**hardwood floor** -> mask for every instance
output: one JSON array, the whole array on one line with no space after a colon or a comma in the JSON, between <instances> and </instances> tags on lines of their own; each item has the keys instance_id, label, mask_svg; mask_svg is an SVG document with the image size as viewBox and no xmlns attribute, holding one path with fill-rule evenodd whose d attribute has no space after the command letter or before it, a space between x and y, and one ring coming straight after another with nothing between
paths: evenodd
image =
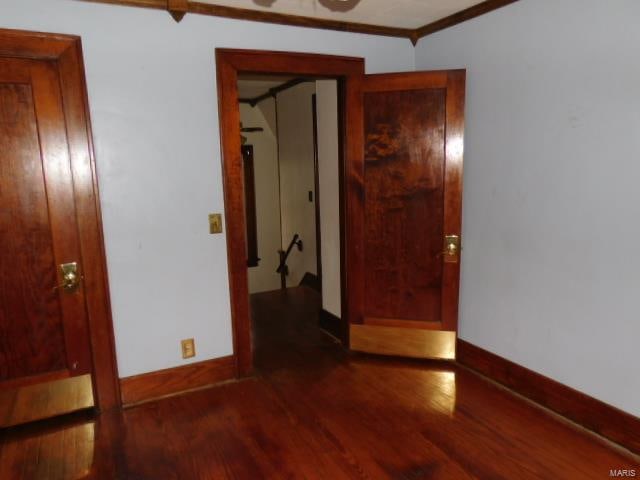
<instances>
[{"instance_id":1,"label":"hardwood floor","mask_svg":"<svg viewBox=\"0 0 640 480\"><path fill-rule=\"evenodd\" d=\"M303 287L289 290L285 296L277 292L256 295L251 299L255 320L256 377L103 415L95 420L76 418L69 423L58 421L3 431L0 442L0 479L25 479L92 478L144 480L185 479L270 479L293 478L322 479L596 479L609 478L609 469L635 469L640 473L640 459L620 450L526 402L465 369L447 363L395 360L348 354L316 328L318 303L316 292Z\"/></svg>"}]
</instances>

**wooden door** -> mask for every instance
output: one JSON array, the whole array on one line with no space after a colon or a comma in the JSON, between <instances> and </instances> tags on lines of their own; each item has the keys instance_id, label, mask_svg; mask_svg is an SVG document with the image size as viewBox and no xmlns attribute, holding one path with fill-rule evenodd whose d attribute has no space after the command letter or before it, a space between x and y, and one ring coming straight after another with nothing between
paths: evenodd
<instances>
[{"instance_id":1,"label":"wooden door","mask_svg":"<svg viewBox=\"0 0 640 480\"><path fill-rule=\"evenodd\" d=\"M398 356L455 359L459 287L465 71L448 71L366 75L350 94L354 129L350 133L357 161L350 162L347 169L348 247L347 251L350 333L350 346L353 350Z\"/></svg>"},{"instance_id":2,"label":"wooden door","mask_svg":"<svg viewBox=\"0 0 640 480\"><path fill-rule=\"evenodd\" d=\"M71 68L74 64L56 57L74 53L75 38L55 38L0 30L0 189L0 372L0 427L94 406L91 375L94 371L88 315L96 314L96 333L101 333L100 315L108 314L93 302L97 296L105 297L104 273L98 261L104 259L94 250L100 236L89 154L90 145L86 125L79 131L77 121L83 117L83 84L78 82L80 70ZM90 303L86 294L88 282L94 289ZM90 264L85 280L84 261Z\"/></svg>"}]
</instances>

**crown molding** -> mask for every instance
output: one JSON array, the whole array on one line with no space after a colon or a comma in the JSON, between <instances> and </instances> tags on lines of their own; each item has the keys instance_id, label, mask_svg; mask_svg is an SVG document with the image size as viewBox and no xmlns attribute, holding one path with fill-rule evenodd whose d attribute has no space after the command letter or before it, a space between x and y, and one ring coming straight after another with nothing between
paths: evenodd
<instances>
[{"instance_id":1,"label":"crown molding","mask_svg":"<svg viewBox=\"0 0 640 480\"><path fill-rule=\"evenodd\" d=\"M439 31L461 23L513 3L519 0L487 0L481 3L416 29L393 27L316 18L217 5L187 0L78 0L86 2L145 8L168 11L178 23L188 13L259 22L338 31L403 38L408 38L415 46L421 38Z\"/></svg>"},{"instance_id":2,"label":"crown molding","mask_svg":"<svg viewBox=\"0 0 640 480\"><path fill-rule=\"evenodd\" d=\"M269 12L233 7L223 6L193 1L187 1L185 13L220 17L285 25L338 31L404 38L411 39L414 32L413 29L389 27L352 22L348 22ZM79 0L84 2L98 3L145 8L170 11L167 0Z\"/></svg>"},{"instance_id":3,"label":"crown molding","mask_svg":"<svg viewBox=\"0 0 640 480\"><path fill-rule=\"evenodd\" d=\"M167 8L169 12L176 22L179 23L183 19L186 14L188 10L188 0L167 0Z\"/></svg>"},{"instance_id":4,"label":"crown molding","mask_svg":"<svg viewBox=\"0 0 640 480\"><path fill-rule=\"evenodd\" d=\"M516 2L517 0L487 0L483 2L456 13L431 23L415 29L415 38L419 39L434 33L467 21L498 9Z\"/></svg>"}]
</instances>

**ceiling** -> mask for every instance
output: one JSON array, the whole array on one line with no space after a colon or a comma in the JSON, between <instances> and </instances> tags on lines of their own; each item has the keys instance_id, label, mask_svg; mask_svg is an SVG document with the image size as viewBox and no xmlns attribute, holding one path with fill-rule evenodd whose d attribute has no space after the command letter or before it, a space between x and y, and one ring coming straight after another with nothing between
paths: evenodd
<instances>
[{"instance_id":1,"label":"ceiling","mask_svg":"<svg viewBox=\"0 0 640 480\"><path fill-rule=\"evenodd\" d=\"M302 16L315 18L384 26L391 27L415 29L484 2L480 0L199 0L202 3L248 9L259 11Z\"/></svg>"}]
</instances>

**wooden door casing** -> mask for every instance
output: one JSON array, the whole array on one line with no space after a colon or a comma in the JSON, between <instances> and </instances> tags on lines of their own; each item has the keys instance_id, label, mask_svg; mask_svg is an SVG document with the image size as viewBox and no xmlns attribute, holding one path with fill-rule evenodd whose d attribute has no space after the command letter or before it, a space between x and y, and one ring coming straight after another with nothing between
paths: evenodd
<instances>
[{"instance_id":1,"label":"wooden door casing","mask_svg":"<svg viewBox=\"0 0 640 480\"><path fill-rule=\"evenodd\" d=\"M455 358L460 262L443 262L444 235L461 235L461 217L465 71L445 71L368 75L363 77L355 118L362 118L362 124L352 126L363 133L354 137L353 147L358 149L360 158L348 165L348 278L351 349L379 353L422 357Z\"/></svg>"},{"instance_id":2,"label":"wooden door casing","mask_svg":"<svg viewBox=\"0 0 640 480\"><path fill-rule=\"evenodd\" d=\"M340 194L342 313L343 343L355 350L423 357L454 358L457 323L459 264L442 265L439 309L441 317L435 321L414 318L408 319L368 317L365 325L366 290L365 285L365 167L364 152L365 136L363 99L365 92L440 89L446 91L445 112L445 149L446 165L442 187L445 197L442 207L444 217L443 230L450 234L460 234L460 208L461 204L465 71L455 71L404 73L364 76L364 59L300 53L216 49L219 110L227 235L229 272L234 338L234 349L239 375L248 375L252 370L252 349L246 257L246 228L244 216L244 203L242 159L240 152L240 120L237 85L238 73L280 74L312 77L337 78L339 82ZM397 345L404 342L408 347L398 352Z\"/></svg>"},{"instance_id":3,"label":"wooden door casing","mask_svg":"<svg viewBox=\"0 0 640 480\"><path fill-rule=\"evenodd\" d=\"M364 71L364 60L359 58L290 52L216 49L216 59L218 86L218 99L225 205L225 217L227 245L233 246L227 249L234 345L238 373L242 376L250 374L253 368L253 356L251 334L251 319L249 305L248 276L246 262L246 228L244 216L244 195L242 181L243 174L240 144L240 116L237 83L239 73L281 74L299 77L333 78L338 80L340 104L344 108L340 113L339 130L340 144L339 161L341 166L352 161L355 152L351 147L351 126L359 122L351 115L358 110L349 106L358 102L357 93ZM340 248L342 296L346 296L346 255L345 248ZM345 224L347 215L341 215L347 208L346 201L340 217L341 242L344 241ZM347 303L343 301L342 319L345 323L345 344L348 332ZM339 179L343 191L346 177ZM341 202L345 199L341 190Z\"/></svg>"},{"instance_id":4,"label":"wooden door casing","mask_svg":"<svg viewBox=\"0 0 640 480\"><path fill-rule=\"evenodd\" d=\"M23 310L24 319L39 317L40 324L48 318L50 325L42 331L3 340L1 361L13 364L0 371L5 387L91 372L97 407L107 409L120 405L100 213L81 45L79 37L0 29L0 98L3 117L0 134L4 143L0 171L2 178L1 215L2 243L11 247L10 255L3 255L2 286L8 289L1 299L3 303L16 305L20 298L35 300L34 311ZM62 294L53 288L60 283L58 263L79 262L82 285L75 294ZM25 345L31 341L42 348L37 361L31 365L16 366L16 359L25 357L25 350L36 351L36 345ZM64 349L51 346L64 335ZM18 335L14 325L6 330L11 337ZM19 282L30 282L29 289L16 287ZM26 179L31 187L23 191ZM17 187L16 179L25 180ZM11 278L17 283L8 287Z\"/></svg>"}]
</instances>

